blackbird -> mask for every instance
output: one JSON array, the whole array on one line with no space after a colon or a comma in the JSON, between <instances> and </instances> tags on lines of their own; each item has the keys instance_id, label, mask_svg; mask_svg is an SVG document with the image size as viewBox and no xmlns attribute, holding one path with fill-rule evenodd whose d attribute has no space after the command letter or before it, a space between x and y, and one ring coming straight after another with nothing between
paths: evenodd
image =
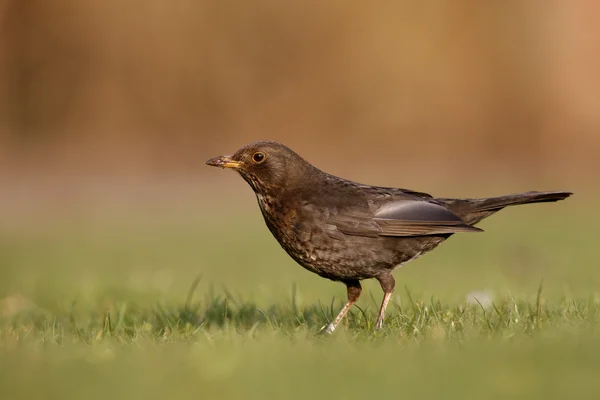
<instances>
[{"instance_id":1,"label":"blackbird","mask_svg":"<svg viewBox=\"0 0 600 400\"><path fill-rule=\"evenodd\" d=\"M371 186L347 180L319 170L283 144L270 141L261 141L245 145L232 156L219 156L206 161L207 165L232 169L238 172L254 191L266 225L285 251L304 268L325 278L344 283L347 287L347 301L333 322L326 327L326 332L332 333L361 294L360 280L374 278L378 280L384 293L375 328L382 328L385 311L395 286L392 270L431 250L457 232L482 232L474 224L508 206L532 203L559 201L568 197L573 193L564 191L537 192L533 191L497 197L467 199L435 198L428 194L407 189Z\"/></svg>"}]
</instances>

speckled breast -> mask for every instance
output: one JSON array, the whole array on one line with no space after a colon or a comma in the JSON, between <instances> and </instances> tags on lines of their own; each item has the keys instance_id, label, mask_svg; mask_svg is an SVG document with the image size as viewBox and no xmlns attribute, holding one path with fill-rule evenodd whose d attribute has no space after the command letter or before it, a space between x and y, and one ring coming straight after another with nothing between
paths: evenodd
<instances>
[{"instance_id":1,"label":"speckled breast","mask_svg":"<svg viewBox=\"0 0 600 400\"><path fill-rule=\"evenodd\" d=\"M325 223L319 219L319 215L300 215L294 204L283 204L272 197L264 195L257 195L258 202L267 226L273 235L288 254L304 268L323 277L334 280L364 279L376 276L384 269L393 268L397 263L398 255L394 248L396 240L388 238L371 238L356 236L347 236L344 240L334 239L329 236L323 227Z\"/></svg>"}]
</instances>

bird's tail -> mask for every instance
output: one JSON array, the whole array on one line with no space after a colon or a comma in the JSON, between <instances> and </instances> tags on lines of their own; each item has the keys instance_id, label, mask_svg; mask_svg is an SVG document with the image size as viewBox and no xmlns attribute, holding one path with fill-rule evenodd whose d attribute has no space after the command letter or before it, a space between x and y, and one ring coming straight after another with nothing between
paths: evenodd
<instances>
[{"instance_id":1,"label":"bird's tail","mask_svg":"<svg viewBox=\"0 0 600 400\"><path fill-rule=\"evenodd\" d=\"M562 200L572 195L572 192L560 191L539 192L533 191L490 198L474 199L470 199L471 207L471 212L493 211L497 211L507 206L546 202L554 202Z\"/></svg>"},{"instance_id":2,"label":"bird's tail","mask_svg":"<svg viewBox=\"0 0 600 400\"><path fill-rule=\"evenodd\" d=\"M573 194L571 192L561 191L538 192L533 191L490 198L468 199L438 199L447 205L450 209L464 220L467 224L472 225L508 206L527 204L531 203L554 202L565 199Z\"/></svg>"}]
</instances>

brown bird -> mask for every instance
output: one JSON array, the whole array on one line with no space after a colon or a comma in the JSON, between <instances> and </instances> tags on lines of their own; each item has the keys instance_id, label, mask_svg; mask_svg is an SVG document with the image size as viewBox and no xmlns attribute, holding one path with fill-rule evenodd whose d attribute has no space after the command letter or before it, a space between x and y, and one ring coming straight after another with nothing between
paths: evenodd
<instances>
[{"instance_id":1,"label":"brown bird","mask_svg":"<svg viewBox=\"0 0 600 400\"><path fill-rule=\"evenodd\" d=\"M568 197L573 193L563 191L541 192L529 192L489 198L469 199L435 198L428 194L405 189L371 186L350 181L321 171L287 147L277 142L261 141L244 146L233 155L216 157L207 161L207 165L235 169L254 190L267 227L289 255L306 269L328 279L344 283L347 287L348 300L333 322L325 330L331 334L361 294L361 279L376 278L385 292L375 327L382 328L385 311L395 286L392 270L431 250L456 232L482 232L474 224L508 206L531 203L559 201Z\"/></svg>"}]
</instances>

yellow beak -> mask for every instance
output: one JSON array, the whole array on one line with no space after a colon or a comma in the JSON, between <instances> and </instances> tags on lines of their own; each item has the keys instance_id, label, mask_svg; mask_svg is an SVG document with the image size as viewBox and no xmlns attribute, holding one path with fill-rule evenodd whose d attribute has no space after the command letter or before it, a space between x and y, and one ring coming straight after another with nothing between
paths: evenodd
<instances>
[{"instance_id":1,"label":"yellow beak","mask_svg":"<svg viewBox=\"0 0 600 400\"><path fill-rule=\"evenodd\" d=\"M229 168L236 169L241 167L242 163L238 161L232 160L231 156L219 156L211 159L206 162L207 165L212 166L224 168Z\"/></svg>"}]
</instances>

